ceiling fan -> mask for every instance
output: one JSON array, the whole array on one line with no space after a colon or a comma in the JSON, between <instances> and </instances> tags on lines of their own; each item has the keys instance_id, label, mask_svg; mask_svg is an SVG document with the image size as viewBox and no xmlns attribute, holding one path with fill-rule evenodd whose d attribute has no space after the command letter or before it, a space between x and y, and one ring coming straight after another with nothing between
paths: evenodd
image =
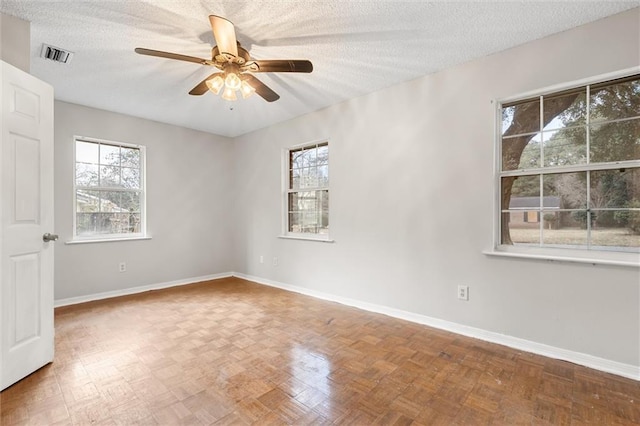
<instances>
[{"instance_id":1,"label":"ceiling fan","mask_svg":"<svg viewBox=\"0 0 640 426\"><path fill-rule=\"evenodd\" d=\"M197 63L203 65L215 67L219 70L205 78L188 93L192 95L202 95L209 90L217 94L223 92L222 97L226 100L233 100L237 99L236 91L240 91L244 99L255 92L269 103L277 100L281 97L252 74L254 73L269 72L293 72L310 73L313 69L312 63L307 60L252 60L247 49L244 49L236 39L234 24L222 17L210 14L209 18L215 40L217 45L212 48L211 59L207 59L167 52L142 48L135 48L136 53L146 55Z\"/></svg>"}]
</instances>

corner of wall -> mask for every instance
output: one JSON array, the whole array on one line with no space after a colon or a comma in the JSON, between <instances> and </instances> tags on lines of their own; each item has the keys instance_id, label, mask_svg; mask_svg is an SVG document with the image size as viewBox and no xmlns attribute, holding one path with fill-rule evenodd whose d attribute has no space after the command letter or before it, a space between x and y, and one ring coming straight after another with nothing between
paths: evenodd
<instances>
[{"instance_id":1,"label":"corner of wall","mask_svg":"<svg viewBox=\"0 0 640 426\"><path fill-rule=\"evenodd\" d=\"M21 19L7 14L0 13L0 59L30 74L30 22Z\"/></svg>"}]
</instances>

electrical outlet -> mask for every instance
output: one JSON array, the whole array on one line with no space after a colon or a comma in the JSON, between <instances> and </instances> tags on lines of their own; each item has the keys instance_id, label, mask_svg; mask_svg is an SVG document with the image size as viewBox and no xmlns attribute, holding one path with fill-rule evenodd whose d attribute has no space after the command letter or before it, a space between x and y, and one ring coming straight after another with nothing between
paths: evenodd
<instances>
[{"instance_id":1,"label":"electrical outlet","mask_svg":"<svg viewBox=\"0 0 640 426\"><path fill-rule=\"evenodd\" d=\"M457 295L458 293L458 299L468 301L469 299L469 286L463 285L459 285Z\"/></svg>"},{"instance_id":2,"label":"electrical outlet","mask_svg":"<svg viewBox=\"0 0 640 426\"><path fill-rule=\"evenodd\" d=\"M119 272L126 272L126 263L124 262L120 262L119 265Z\"/></svg>"},{"instance_id":3,"label":"electrical outlet","mask_svg":"<svg viewBox=\"0 0 640 426\"><path fill-rule=\"evenodd\" d=\"M261 255L259 257L259 263L262 264L264 263L264 257L265 256Z\"/></svg>"},{"instance_id":4,"label":"electrical outlet","mask_svg":"<svg viewBox=\"0 0 640 426\"><path fill-rule=\"evenodd\" d=\"M274 257L273 259L273 263L272 261L274 267L278 266L278 257Z\"/></svg>"}]
</instances>

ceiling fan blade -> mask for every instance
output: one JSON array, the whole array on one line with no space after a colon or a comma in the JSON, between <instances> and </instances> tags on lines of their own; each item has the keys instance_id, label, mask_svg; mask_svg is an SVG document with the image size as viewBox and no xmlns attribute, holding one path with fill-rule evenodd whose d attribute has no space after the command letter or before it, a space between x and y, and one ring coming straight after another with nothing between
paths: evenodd
<instances>
[{"instance_id":1,"label":"ceiling fan blade","mask_svg":"<svg viewBox=\"0 0 640 426\"><path fill-rule=\"evenodd\" d=\"M224 73L216 72L207 77L203 80L197 85L188 93L191 95L202 95L207 92L208 88L206 84L207 81L213 78L217 75L224 76Z\"/></svg>"},{"instance_id":2,"label":"ceiling fan blade","mask_svg":"<svg viewBox=\"0 0 640 426\"><path fill-rule=\"evenodd\" d=\"M208 61L205 59L184 55L167 52L161 51L142 48L135 48L135 52L139 54L152 56L165 58L170 59L192 62L204 65L208 65Z\"/></svg>"},{"instance_id":3,"label":"ceiling fan blade","mask_svg":"<svg viewBox=\"0 0 640 426\"><path fill-rule=\"evenodd\" d=\"M216 44L221 54L228 53L236 57L238 56L237 43L234 25L228 20L219 16L214 15L210 15L209 18Z\"/></svg>"},{"instance_id":4,"label":"ceiling fan blade","mask_svg":"<svg viewBox=\"0 0 640 426\"><path fill-rule=\"evenodd\" d=\"M268 102L273 102L279 99L280 97L279 95L267 86L254 76L250 74L242 74L241 76L243 80L244 80L255 89L256 93Z\"/></svg>"},{"instance_id":5,"label":"ceiling fan blade","mask_svg":"<svg viewBox=\"0 0 640 426\"><path fill-rule=\"evenodd\" d=\"M311 62L307 60L255 60L246 64L245 66L252 66L253 63L259 68L255 72L290 72L309 73L313 71L313 66Z\"/></svg>"}]
</instances>

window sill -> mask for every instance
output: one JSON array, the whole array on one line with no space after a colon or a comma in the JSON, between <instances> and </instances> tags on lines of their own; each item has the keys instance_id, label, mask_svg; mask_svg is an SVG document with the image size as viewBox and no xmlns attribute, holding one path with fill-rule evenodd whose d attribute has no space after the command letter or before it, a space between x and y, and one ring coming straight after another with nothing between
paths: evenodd
<instances>
[{"instance_id":1,"label":"window sill","mask_svg":"<svg viewBox=\"0 0 640 426\"><path fill-rule=\"evenodd\" d=\"M497 248L483 251L483 254L491 256L508 257L538 260L578 263L585 263L595 265L609 265L640 268L640 253L635 253L607 252L601 251L597 252L576 250L554 249L546 248L528 247L498 246Z\"/></svg>"},{"instance_id":2,"label":"window sill","mask_svg":"<svg viewBox=\"0 0 640 426\"><path fill-rule=\"evenodd\" d=\"M279 235L278 238L283 239L299 240L312 241L328 243L333 243L336 241L328 238L315 237L311 236L301 236L283 235Z\"/></svg>"},{"instance_id":3,"label":"window sill","mask_svg":"<svg viewBox=\"0 0 640 426\"><path fill-rule=\"evenodd\" d=\"M149 236L138 236L136 237L109 238L101 239L78 239L65 242L65 245L88 244L97 243L119 242L126 241L130 241L149 240L153 238Z\"/></svg>"}]
</instances>

